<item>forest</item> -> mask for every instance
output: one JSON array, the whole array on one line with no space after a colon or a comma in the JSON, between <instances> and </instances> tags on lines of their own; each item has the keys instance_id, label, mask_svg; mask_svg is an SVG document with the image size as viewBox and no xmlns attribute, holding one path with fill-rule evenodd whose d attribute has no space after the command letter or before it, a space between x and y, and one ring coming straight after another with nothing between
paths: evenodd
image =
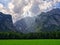
<instances>
[{"instance_id":1,"label":"forest","mask_svg":"<svg viewBox=\"0 0 60 45\"><path fill-rule=\"evenodd\" d=\"M51 32L45 32L33 33L26 33L26 34L15 32L0 32L0 39L60 39L60 31L55 31Z\"/></svg>"}]
</instances>

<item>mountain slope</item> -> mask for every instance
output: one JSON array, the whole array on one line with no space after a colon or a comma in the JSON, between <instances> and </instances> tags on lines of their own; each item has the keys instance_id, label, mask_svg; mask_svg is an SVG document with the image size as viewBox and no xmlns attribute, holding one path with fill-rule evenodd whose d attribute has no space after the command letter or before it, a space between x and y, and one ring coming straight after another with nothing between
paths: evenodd
<instances>
[{"instance_id":1,"label":"mountain slope","mask_svg":"<svg viewBox=\"0 0 60 45\"><path fill-rule=\"evenodd\" d=\"M37 24L38 24L39 28L42 28L38 30L45 31L53 31L60 30L60 9L54 9L46 13L44 13L44 12L39 15L36 20Z\"/></svg>"},{"instance_id":2,"label":"mountain slope","mask_svg":"<svg viewBox=\"0 0 60 45\"><path fill-rule=\"evenodd\" d=\"M11 15L7 14L2 14L4 13L0 12L0 32L3 31L3 32L10 31L15 31L13 24Z\"/></svg>"},{"instance_id":3,"label":"mountain slope","mask_svg":"<svg viewBox=\"0 0 60 45\"><path fill-rule=\"evenodd\" d=\"M32 32L36 31L34 29L35 22L35 18L33 17L26 17L18 21L14 24L18 31L20 31L24 33Z\"/></svg>"}]
</instances>

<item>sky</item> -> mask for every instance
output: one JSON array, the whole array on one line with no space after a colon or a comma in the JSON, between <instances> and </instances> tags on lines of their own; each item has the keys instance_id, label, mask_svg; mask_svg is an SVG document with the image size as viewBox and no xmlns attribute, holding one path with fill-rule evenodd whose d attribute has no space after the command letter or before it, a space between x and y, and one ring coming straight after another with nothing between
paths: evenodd
<instances>
[{"instance_id":1,"label":"sky","mask_svg":"<svg viewBox=\"0 0 60 45\"><path fill-rule=\"evenodd\" d=\"M24 17L31 16L29 17L35 16L41 13L42 12L46 12L52 10L54 8L60 8L60 0L0 0L0 12L6 13L7 14L11 14L13 19L13 21L14 23Z\"/></svg>"}]
</instances>

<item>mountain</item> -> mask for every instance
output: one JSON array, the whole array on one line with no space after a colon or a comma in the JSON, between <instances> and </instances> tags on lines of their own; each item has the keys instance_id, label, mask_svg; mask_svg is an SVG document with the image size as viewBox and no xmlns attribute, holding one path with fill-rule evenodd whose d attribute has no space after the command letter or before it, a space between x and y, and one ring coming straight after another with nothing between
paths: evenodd
<instances>
[{"instance_id":1,"label":"mountain","mask_svg":"<svg viewBox=\"0 0 60 45\"><path fill-rule=\"evenodd\" d=\"M58 9L52 9L52 10L47 12L43 12L35 17L26 17L19 20L14 24L16 28L19 32L27 33L31 32L35 32L46 31L58 31L56 30L60 31L60 9L56 8Z\"/></svg>"},{"instance_id":2,"label":"mountain","mask_svg":"<svg viewBox=\"0 0 60 45\"><path fill-rule=\"evenodd\" d=\"M21 18L23 19L19 20L14 24L17 30L23 32L23 33L34 32L35 30L35 18L33 17L24 17L26 18Z\"/></svg>"},{"instance_id":3,"label":"mountain","mask_svg":"<svg viewBox=\"0 0 60 45\"><path fill-rule=\"evenodd\" d=\"M57 9L54 9L45 13L43 12L40 15L37 16L36 20L35 20L38 25L38 28L37 28L39 31L60 31L60 9L57 8ZM38 28L39 28L39 29Z\"/></svg>"},{"instance_id":4,"label":"mountain","mask_svg":"<svg viewBox=\"0 0 60 45\"><path fill-rule=\"evenodd\" d=\"M12 16L8 14L3 14L1 11L0 14L0 32L3 31L4 32L9 31L12 32L10 31L15 31L12 20Z\"/></svg>"}]
</instances>

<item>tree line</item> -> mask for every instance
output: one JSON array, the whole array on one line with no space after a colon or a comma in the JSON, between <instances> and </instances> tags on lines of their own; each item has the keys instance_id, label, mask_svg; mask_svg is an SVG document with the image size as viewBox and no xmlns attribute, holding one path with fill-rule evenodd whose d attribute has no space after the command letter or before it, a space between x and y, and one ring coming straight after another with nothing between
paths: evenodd
<instances>
[{"instance_id":1,"label":"tree line","mask_svg":"<svg viewBox=\"0 0 60 45\"><path fill-rule=\"evenodd\" d=\"M51 32L40 32L36 33L38 32L34 33L29 33L25 34L16 32L0 32L0 39L60 39L60 31L55 31Z\"/></svg>"}]
</instances>

